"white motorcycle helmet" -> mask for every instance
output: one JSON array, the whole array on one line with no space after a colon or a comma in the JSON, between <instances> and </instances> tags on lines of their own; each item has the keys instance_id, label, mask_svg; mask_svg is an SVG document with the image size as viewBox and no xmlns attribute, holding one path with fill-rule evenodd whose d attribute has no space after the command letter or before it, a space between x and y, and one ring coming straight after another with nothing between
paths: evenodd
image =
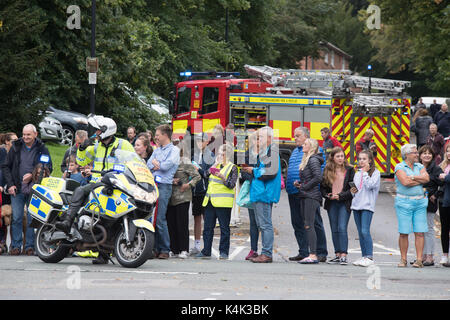
<instances>
[{"instance_id":1,"label":"white motorcycle helmet","mask_svg":"<svg viewBox=\"0 0 450 320\"><path fill-rule=\"evenodd\" d=\"M89 136L91 136L98 130L102 131L99 135L100 140L103 140L108 138L116 134L117 130L117 126L114 120L100 115L94 115L90 114L89 116L88 114L88 126L89 124L88 132Z\"/></svg>"}]
</instances>

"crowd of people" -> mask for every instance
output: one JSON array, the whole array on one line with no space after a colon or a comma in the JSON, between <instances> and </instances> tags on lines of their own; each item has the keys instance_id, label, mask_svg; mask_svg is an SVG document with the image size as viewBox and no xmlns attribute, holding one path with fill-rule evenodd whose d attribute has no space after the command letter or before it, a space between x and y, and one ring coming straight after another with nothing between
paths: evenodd
<instances>
[{"instance_id":1,"label":"crowd of people","mask_svg":"<svg viewBox=\"0 0 450 320\"><path fill-rule=\"evenodd\" d=\"M274 228L272 220L273 204L279 202L282 188L287 188L291 222L299 253L288 259L303 264L315 264L322 263L348 265L348 227L352 213L357 230L362 256L351 264L366 267L374 264L371 225L381 184L380 171L374 166L377 149L372 129L367 130L362 139L356 142L357 166L350 165L341 144L332 136L328 128L322 128L323 148L311 137L308 127L299 127L294 130L295 145L288 163L286 181L282 178L281 161L273 129L266 127L248 132L248 148L242 161L236 161L235 148L236 140L232 127L215 126L212 137L203 132L184 139L173 139L171 125L157 126L154 137L151 131L137 133L134 127L128 127L126 146L130 145L148 166L158 186L159 196L156 209L154 258L167 259L174 257L211 259L216 222L220 227L219 259L228 259L230 247L230 221L233 207L239 197L239 205L248 209L251 248L245 259L254 263L269 263L273 261ZM429 134L426 138L421 137L424 113L420 108L412 128L417 134L417 145L407 144L401 148L402 162L395 167L395 179L397 190L395 201L401 257L399 267L407 267L408 234L415 233L416 260L409 262L418 268L435 264L434 230L435 215L438 211L441 223L442 265L450 266L448 258L450 221L450 144L446 143L438 123L428 123ZM38 160L40 155L49 153L33 125L25 125L20 139L14 132L1 135L0 160L0 185L3 223L0 229L0 253L34 255L34 229L29 227L30 217L24 209L30 189L42 167ZM91 171L96 165L93 155L79 159L76 151L83 149L88 136L86 131L80 130L75 133L74 145L67 150L60 166L64 179L71 178L87 186L92 176ZM322 206L327 213L331 230L334 255L328 260L326 234L321 213ZM194 219L194 246L189 246L189 215L191 211ZM10 216L11 248L6 247L8 212ZM51 161L44 176L50 175L53 167ZM259 237L262 247L258 250Z\"/></svg>"}]
</instances>

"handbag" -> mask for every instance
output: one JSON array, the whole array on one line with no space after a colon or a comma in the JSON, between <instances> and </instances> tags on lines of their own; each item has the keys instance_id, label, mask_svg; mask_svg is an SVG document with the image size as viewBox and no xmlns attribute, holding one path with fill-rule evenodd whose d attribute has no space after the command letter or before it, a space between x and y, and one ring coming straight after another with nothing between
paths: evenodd
<instances>
[{"instance_id":1,"label":"handbag","mask_svg":"<svg viewBox=\"0 0 450 320\"><path fill-rule=\"evenodd\" d=\"M239 193L237 197L236 202L238 206L247 208L251 207L250 198L250 181L248 180L246 180L242 185Z\"/></svg>"}]
</instances>

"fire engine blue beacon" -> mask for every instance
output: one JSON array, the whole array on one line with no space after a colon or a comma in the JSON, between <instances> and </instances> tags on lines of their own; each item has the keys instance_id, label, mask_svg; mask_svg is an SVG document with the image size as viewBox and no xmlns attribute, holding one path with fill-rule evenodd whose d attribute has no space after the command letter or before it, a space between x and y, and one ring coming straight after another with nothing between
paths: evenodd
<instances>
[{"instance_id":1,"label":"fire engine blue beacon","mask_svg":"<svg viewBox=\"0 0 450 320\"><path fill-rule=\"evenodd\" d=\"M190 71L183 71L185 72L180 72L180 76L184 77L188 77L192 76L192 72Z\"/></svg>"}]
</instances>

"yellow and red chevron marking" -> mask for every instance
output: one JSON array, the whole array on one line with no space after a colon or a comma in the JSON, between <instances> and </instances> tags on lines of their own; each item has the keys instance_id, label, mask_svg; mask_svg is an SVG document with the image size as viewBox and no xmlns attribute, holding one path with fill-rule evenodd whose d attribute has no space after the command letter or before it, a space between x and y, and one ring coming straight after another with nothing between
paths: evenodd
<instances>
[{"instance_id":1,"label":"yellow and red chevron marking","mask_svg":"<svg viewBox=\"0 0 450 320\"><path fill-rule=\"evenodd\" d=\"M390 170L392 174L395 170L395 166L402 161L400 149L404 144L408 144L410 141L410 113L411 99L391 99L394 101L402 102L407 108L405 114L400 110L396 111L392 116L391 133L391 165Z\"/></svg>"},{"instance_id":2,"label":"yellow and red chevron marking","mask_svg":"<svg viewBox=\"0 0 450 320\"><path fill-rule=\"evenodd\" d=\"M375 162L376 166L381 173L388 173L388 168L387 164L388 164L387 152L388 148L387 143L387 137L388 133L387 131L388 117L372 117L372 129L374 132L374 139L377 146L377 157L375 158Z\"/></svg>"},{"instance_id":3,"label":"yellow and red chevron marking","mask_svg":"<svg viewBox=\"0 0 450 320\"><path fill-rule=\"evenodd\" d=\"M350 153L350 133L348 129L350 125L350 117L352 112L352 108L348 106L344 106L346 99L339 99L335 98L337 99L333 99L332 106L332 122L331 135L337 139L343 146L346 157L348 157ZM345 126L343 120L345 120Z\"/></svg>"}]
</instances>

